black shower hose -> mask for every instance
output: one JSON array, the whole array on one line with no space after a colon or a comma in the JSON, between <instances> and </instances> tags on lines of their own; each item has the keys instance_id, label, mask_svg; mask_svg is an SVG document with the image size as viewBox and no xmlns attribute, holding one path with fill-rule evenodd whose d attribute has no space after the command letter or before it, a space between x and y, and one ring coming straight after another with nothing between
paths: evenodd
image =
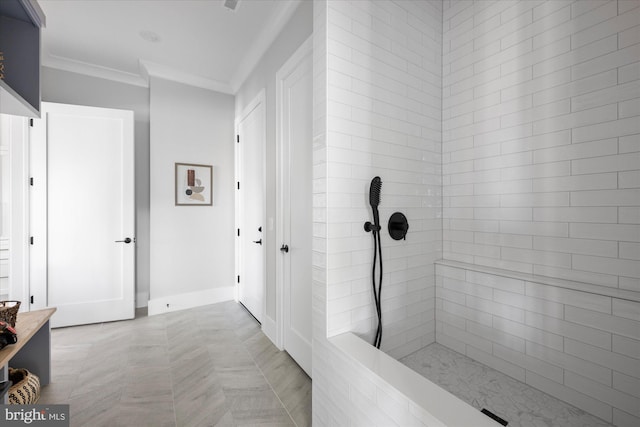
<instances>
[{"instance_id":1,"label":"black shower hose","mask_svg":"<svg viewBox=\"0 0 640 427\"><path fill-rule=\"evenodd\" d=\"M382 336L382 323L381 300L381 288L383 276L383 263L381 249L381 245L380 230L373 229L372 232L374 242L373 265L372 270L372 285L377 314L378 323L375 338L373 344L376 348L380 348ZM379 260L379 279L376 289L376 270L378 263Z\"/></svg>"}]
</instances>

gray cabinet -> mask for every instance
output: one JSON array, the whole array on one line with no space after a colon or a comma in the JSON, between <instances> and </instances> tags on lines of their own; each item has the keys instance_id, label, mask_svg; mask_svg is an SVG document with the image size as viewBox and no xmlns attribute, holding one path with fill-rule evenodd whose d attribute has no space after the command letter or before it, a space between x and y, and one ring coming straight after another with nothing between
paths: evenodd
<instances>
[{"instance_id":1,"label":"gray cabinet","mask_svg":"<svg viewBox=\"0 0 640 427\"><path fill-rule=\"evenodd\" d=\"M0 0L0 113L31 117L40 117L40 90L41 28L45 23L45 17L36 0Z\"/></svg>"}]
</instances>

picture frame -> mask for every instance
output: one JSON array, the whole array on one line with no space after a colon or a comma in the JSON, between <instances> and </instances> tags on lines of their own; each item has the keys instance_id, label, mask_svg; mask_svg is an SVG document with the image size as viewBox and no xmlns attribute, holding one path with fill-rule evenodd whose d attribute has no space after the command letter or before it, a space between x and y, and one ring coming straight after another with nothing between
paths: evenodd
<instances>
[{"instance_id":1,"label":"picture frame","mask_svg":"<svg viewBox=\"0 0 640 427\"><path fill-rule=\"evenodd\" d=\"M213 166L209 165L185 163L175 163L175 206L213 206Z\"/></svg>"}]
</instances>

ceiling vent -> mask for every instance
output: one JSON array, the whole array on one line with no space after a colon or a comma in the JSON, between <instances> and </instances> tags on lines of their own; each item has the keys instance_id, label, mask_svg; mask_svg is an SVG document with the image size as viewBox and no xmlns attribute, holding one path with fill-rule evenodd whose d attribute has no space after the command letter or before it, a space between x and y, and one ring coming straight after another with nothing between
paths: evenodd
<instances>
[{"instance_id":1,"label":"ceiling vent","mask_svg":"<svg viewBox=\"0 0 640 427\"><path fill-rule=\"evenodd\" d=\"M239 1L240 0L225 0L224 5L226 8L232 11L235 11L236 8Z\"/></svg>"}]
</instances>

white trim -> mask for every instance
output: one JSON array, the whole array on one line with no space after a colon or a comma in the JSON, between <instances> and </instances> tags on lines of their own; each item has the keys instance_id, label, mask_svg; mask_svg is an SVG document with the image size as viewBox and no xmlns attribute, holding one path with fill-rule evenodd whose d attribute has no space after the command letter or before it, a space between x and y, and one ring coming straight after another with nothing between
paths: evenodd
<instances>
[{"instance_id":1,"label":"white trim","mask_svg":"<svg viewBox=\"0 0 640 427\"><path fill-rule=\"evenodd\" d=\"M234 92L229 84L197 75L165 65L145 60L140 60L141 75L147 76L147 86L148 84L148 76L158 77L163 79L177 82L196 87L226 94L234 95Z\"/></svg>"},{"instance_id":2,"label":"white trim","mask_svg":"<svg viewBox=\"0 0 640 427\"><path fill-rule=\"evenodd\" d=\"M291 72L313 51L313 37L309 36L276 73L276 190L276 254L280 255L278 244L285 244L284 204L285 205L284 183L285 175L283 169L285 167L283 159L284 151L283 129L284 105L283 99L284 81ZM276 322L273 342L280 350L284 350L284 328L285 318L284 314L285 302L285 257L281 256L276 263Z\"/></svg>"},{"instance_id":3,"label":"white trim","mask_svg":"<svg viewBox=\"0 0 640 427\"><path fill-rule=\"evenodd\" d=\"M0 290L6 299L17 300L21 301L21 311L29 311L28 297L29 293L29 183L29 119L22 117L2 114L0 118L0 155L4 167L3 174L3 190L8 191L2 196L6 199L2 210L5 216L2 221L6 227L3 231L0 241L0 245L9 258L2 261L6 264L7 279L7 287Z\"/></svg>"},{"instance_id":4,"label":"white trim","mask_svg":"<svg viewBox=\"0 0 640 427\"><path fill-rule=\"evenodd\" d=\"M148 87L148 81L143 78L139 74L126 72L112 68L89 63L64 57L51 54L42 54L42 66L90 76L118 82L141 87Z\"/></svg>"},{"instance_id":5,"label":"white trim","mask_svg":"<svg viewBox=\"0 0 640 427\"><path fill-rule=\"evenodd\" d=\"M303 0L288 0L284 1L276 2L278 9L267 20L268 24L259 35L254 43L238 66L234 75L229 84L235 94L238 91L254 69L262 57L280 33L291 18L298 7L302 4Z\"/></svg>"},{"instance_id":6,"label":"white trim","mask_svg":"<svg viewBox=\"0 0 640 427\"><path fill-rule=\"evenodd\" d=\"M47 279L47 213L48 197L47 192L48 178L46 121L48 115L44 113L40 119L33 119L33 125L29 129L29 148L30 152L29 159L30 175L34 180L34 185L30 187L29 204L30 202L29 215L30 236L33 236L36 244L29 246L30 261L29 268L29 294L34 297L34 303L29 305L29 310L36 310L46 308L48 304ZM43 103L42 108L46 108L47 103Z\"/></svg>"},{"instance_id":7,"label":"white trim","mask_svg":"<svg viewBox=\"0 0 640 427\"><path fill-rule=\"evenodd\" d=\"M20 137L12 137L10 144L10 162L11 176L10 180L11 206L10 220L11 224L10 247L10 268L9 277L10 299L22 301L21 308L25 311L29 311L30 255L29 239L30 225L30 215L29 206L30 196L29 175L30 171L29 142L29 119L14 116L12 120L12 133L17 133Z\"/></svg>"},{"instance_id":8,"label":"white trim","mask_svg":"<svg viewBox=\"0 0 640 427\"><path fill-rule=\"evenodd\" d=\"M46 26L46 17L43 11L40 6L36 0L22 0L21 3L25 11L31 19L33 24L41 28Z\"/></svg>"},{"instance_id":9,"label":"white trim","mask_svg":"<svg viewBox=\"0 0 640 427\"><path fill-rule=\"evenodd\" d=\"M112 68L76 60L52 54L43 55L42 65L47 67L118 82L141 87L149 87L149 77L152 76L197 87L227 94L234 94L230 85L226 83L191 74L187 72L173 68L169 66L145 60L139 60L139 73L135 73L127 72Z\"/></svg>"},{"instance_id":10,"label":"white trim","mask_svg":"<svg viewBox=\"0 0 640 427\"><path fill-rule=\"evenodd\" d=\"M269 246L266 209L266 91L263 87L252 100L234 120L235 138L239 135L239 125L248 115L260 105L263 105L262 114L263 158L262 157L263 172L262 202L264 209L262 221L263 233L263 247L266 249L263 252L263 294L261 323L263 323L267 313L266 306L266 282L267 278L266 269L266 251ZM235 183L239 182L242 175L242 166L240 152L240 144L234 142ZM235 233L235 278L242 275L242 271L240 251L241 247L237 233ZM234 191L235 207L235 230L239 229L241 224L241 213L240 198L237 190ZM234 296L235 300L239 302L239 287L236 280Z\"/></svg>"},{"instance_id":11,"label":"white trim","mask_svg":"<svg viewBox=\"0 0 640 427\"><path fill-rule=\"evenodd\" d=\"M277 335L278 322L265 314L261 322L262 327L262 331L272 342L279 350L283 350L282 346L281 346L276 343Z\"/></svg>"},{"instance_id":12,"label":"white trim","mask_svg":"<svg viewBox=\"0 0 640 427\"><path fill-rule=\"evenodd\" d=\"M148 314L149 316L171 312L227 301L233 300L234 286L228 286L200 291L168 296L148 300Z\"/></svg>"}]
</instances>

